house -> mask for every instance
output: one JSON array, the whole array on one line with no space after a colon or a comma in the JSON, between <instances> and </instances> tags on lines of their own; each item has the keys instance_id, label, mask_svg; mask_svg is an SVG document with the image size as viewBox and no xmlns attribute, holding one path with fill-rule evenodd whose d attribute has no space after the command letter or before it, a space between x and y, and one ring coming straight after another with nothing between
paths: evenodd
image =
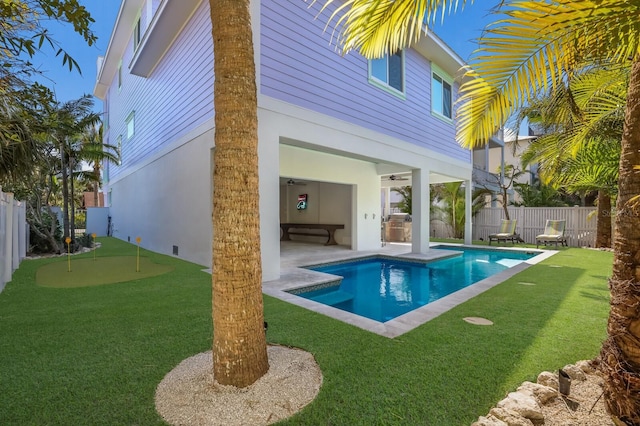
<instances>
[{"instance_id":1,"label":"house","mask_svg":"<svg viewBox=\"0 0 640 426\"><path fill-rule=\"evenodd\" d=\"M490 139L488 145L473 149L473 182L476 187L486 188L497 194L501 194L500 187L501 177L500 172L503 167L511 165L523 170L520 156L537 137L530 129L527 135L519 135L512 129L504 128ZM537 165L527 167L528 172L513 180L517 183L532 184L537 178ZM518 195L511 186L508 192L509 201L518 201Z\"/></svg>"},{"instance_id":2,"label":"house","mask_svg":"<svg viewBox=\"0 0 640 426\"><path fill-rule=\"evenodd\" d=\"M104 193L102 192L98 193L97 204L96 203L96 194L93 192L83 192L82 204L82 208L85 209L91 207L104 207Z\"/></svg>"},{"instance_id":3,"label":"house","mask_svg":"<svg viewBox=\"0 0 640 426\"><path fill-rule=\"evenodd\" d=\"M410 176L413 188L413 252L427 252L429 242L429 183L472 180L471 152L456 144L453 106L460 80L455 78L464 61L431 32L411 48L370 62L355 52L343 57L325 27L331 10L320 13L321 5L283 0L251 1L258 94L261 246L264 281L279 278L280 222L344 224L334 235L338 243L354 250L371 250L380 247L380 198L383 176L398 175ZM121 147L121 163L105 165L104 187L115 237L132 241L140 235L143 247L206 265L211 265L213 153L214 146L213 61L209 2L196 0L123 0L105 57L100 59L94 94L104 101L106 143ZM306 209L296 209L301 196L306 196ZM472 222L467 221L468 243Z\"/></svg>"}]
</instances>

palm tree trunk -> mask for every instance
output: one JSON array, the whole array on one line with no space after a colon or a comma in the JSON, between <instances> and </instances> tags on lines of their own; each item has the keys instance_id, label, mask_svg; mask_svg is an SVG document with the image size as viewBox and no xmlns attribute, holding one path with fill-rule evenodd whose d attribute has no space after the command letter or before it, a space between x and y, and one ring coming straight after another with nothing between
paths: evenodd
<instances>
[{"instance_id":1,"label":"palm tree trunk","mask_svg":"<svg viewBox=\"0 0 640 426\"><path fill-rule=\"evenodd\" d=\"M598 190L597 212L596 235L595 248L611 248L611 199L607 191L603 190Z\"/></svg>"},{"instance_id":2,"label":"palm tree trunk","mask_svg":"<svg viewBox=\"0 0 640 426\"><path fill-rule=\"evenodd\" d=\"M75 166L73 158L69 158L69 165L70 171L69 175L70 191L71 194L69 198L69 228L70 236L72 241L71 246L72 251L75 251L75 181L74 174Z\"/></svg>"},{"instance_id":3,"label":"palm tree trunk","mask_svg":"<svg viewBox=\"0 0 640 426\"><path fill-rule=\"evenodd\" d=\"M70 235L69 228L69 200L68 179L68 175L67 162L65 156L65 147L63 143L61 145L61 163L62 181L63 203L63 238L65 239Z\"/></svg>"},{"instance_id":4,"label":"palm tree trunk","mask_svg":"<svg viewBox=\"0 0 640 426\"><path fill-rule=\"evenodd\" d=\"M640 194L640 173L634 170L634 165L640 165L640 56L636 56L632 65L626 107L619 171L619 192L617 201L614 240L615 251L612 275L609 282L611 297L611 308L608 323L608 337L603 344L601 352L602 368L605 375L605 400L610 413L625 425L640 425L640 220L640 203L632 198Z\"/></svg>"},{"instance_id":5,"label":"palm tree trunk","mask_svg":"<svg viewBox=\"0 0 640 426\"><path fill-rule=\"evenodd\" d=\"M502 203L503 210L505 217L506 220L510 220L510 218L508 208L508 196L507 189L506 187L502 187Z\"/></svg>"},{"instance_id":6,"label":"palm tree trunk","mask_svg":"<svg viewBox=\"0 0 640 426\"><path fill-rule=\"evenodd\" d=\"M210 0L214 56L215 149L214 153L213 236L213 367L215 380L220 384L246 387L267 373L268 363L263 318L262 279L259 229L257 103L255 69L249 0Z\"/></svg>"},{"instance_id":7,"label":"palm tree trunk","mask_svg":"<svg viewBox=\"0 0 640 426\"><path fill-rule=\"evenodd\" d=\"M94 207L101 207L99 204L99 197L100 175L100 167L99 163L95 163L93 168L93 172L95 177L95 180L93 185L93 189Z\"/></svg>"}]
</instances>

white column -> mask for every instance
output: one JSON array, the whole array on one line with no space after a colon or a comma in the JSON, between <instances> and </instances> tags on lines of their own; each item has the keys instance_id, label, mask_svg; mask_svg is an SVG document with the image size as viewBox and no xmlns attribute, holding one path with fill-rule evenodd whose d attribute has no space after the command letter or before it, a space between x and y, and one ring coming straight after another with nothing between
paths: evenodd
<instances>
[{"instance_id":1,"label":"white column","mask_svg":"<svg viewBox=\"0 0 640 426\"><path fill-rule=\"evenodd\" d=\"M280 200L279 170L280 166L279 155L279 138L277 132L264 125L260 125L258 129L259 142L258 147L259 173L259 197L260 227L262 271L263 281L277 280L280 276ZM269 122L268 120L259 120L264 110L258 110L259 123Z\"/></svg>"},{"instance_id":2,"label":"white column","mask_svg":"<svg viewBox=\"0 0 640 426\"><path fill-rule=\"evenodd\" d=\"M383 214L386 221L387 214L388 216L390 213L390 196L391 188L389 187L385 187L384 190L385 190L384 195L385 199L384 208Z\"/></svg>"},{"instance_id":3,"label":"white column","mask_svg":"<svg viewBox=\"0 0 640 426\"><path fill-rule=\"evenodd\" d=\"M426 169L414 169L412 172L412 253L427 253L429 246L429 225L430 221L429 208L429 171Z\"/></svg>"},{"instance_id":4,"label":"white column","mask_svg":"<svg viewBox=\"0 0 640 426\"><path fill-rule=\"evenodd\" d=\"M489 149L489 145L487 142L484 147L484 155L485 159L483 170L486 172L491 172L490 168Z\"/></svg>"},{"instance_id":5,"label":"white column","mask_svg":"<svg viewBox=\"0 0 640 426\"><path fill-rule=\"evenodd\" d=\"M473 189L471 180L465 180L464 184L465 186L465 219L464 240L464 244L471 245L472 243L472 193Z\"/></svg>"}]
</instances>

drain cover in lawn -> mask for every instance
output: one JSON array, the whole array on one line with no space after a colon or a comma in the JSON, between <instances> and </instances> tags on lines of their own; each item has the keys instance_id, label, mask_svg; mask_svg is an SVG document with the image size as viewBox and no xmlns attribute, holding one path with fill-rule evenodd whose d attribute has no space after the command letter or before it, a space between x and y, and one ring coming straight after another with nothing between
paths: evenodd
<instances>
[{"instance_id":1,"label":"drain cover in lawn","mask_svg":"<svg viewBox=\"0 0 640 426\"><path fill-rule=\"evenodd\" d=\"M63 258L59 261L44 265L36 271L36 283L41 286L59 288L72 288L124 282L156 276L167 273L173 270L173 266L154 263L147 257L140 257L139 272L136 272L136 256L118 256L114 257L101 257L95 258L71 259L71 272L68 271L68 258Z\"/></svg>"},{"instance_id":2,"label":"drain cover in lawn","mask_svg":"<svg viewBox=\"0 0 640 426\"><path fill-rule=\"evenodd\" d=\"M479 317L466 317L462 319L470 324L479 325L493 325L493 322L487 319Z\"/></svg>"}]
</instances>

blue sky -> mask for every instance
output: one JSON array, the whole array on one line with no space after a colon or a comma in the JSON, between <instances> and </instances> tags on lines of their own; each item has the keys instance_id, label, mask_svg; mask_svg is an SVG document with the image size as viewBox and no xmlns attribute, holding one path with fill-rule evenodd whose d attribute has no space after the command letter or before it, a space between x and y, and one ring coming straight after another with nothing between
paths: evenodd
<instances>
[{"instance_id":1,"label":"blue sky","mask_svg":"<svg viewBox=\"0 0 640 426\"><path fill-rule=\"evenodd\" d=\"M50 29L54 36L81 66L82 76L75 70L70 72L67 67L62 67L61 58L55 56L55 52L46 50L35 57L33 62L40 65L40 69L46 72L47 78L39 81L55 90L57 99L62 102L78 98L85 94L92 94L96 78L96 61L98 56L105 54L120 5L120 0L81 0L96 21L91 28L98 37L97 43L89 48L79 35L75 34L69 25L50 24ZM468 5L463 11L459 11L455 14L445 16L444 24L438 23L434 25L434 32L465 60L476 47L474 40L480 35L481 31L492 20L487 11L499 0L476 0L475 5ZM96 111L100 111L102 107L102 102L96 98Z\"/></svg>"}]
</instances>

